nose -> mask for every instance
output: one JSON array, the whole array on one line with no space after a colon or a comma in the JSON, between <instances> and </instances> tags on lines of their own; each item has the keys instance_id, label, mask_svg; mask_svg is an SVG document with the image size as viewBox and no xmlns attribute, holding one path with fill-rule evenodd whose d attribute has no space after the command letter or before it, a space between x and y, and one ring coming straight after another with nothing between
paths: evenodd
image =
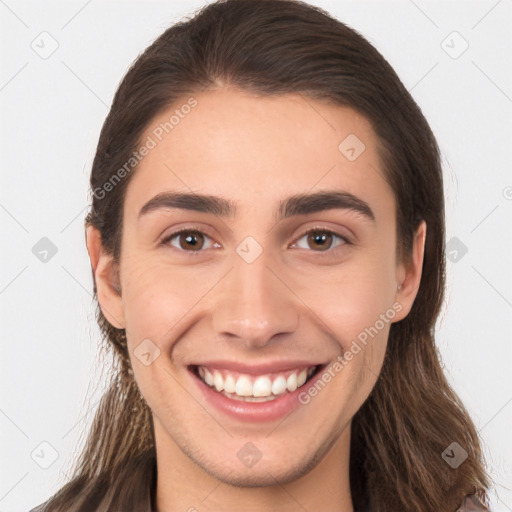
<instances>
[{"instance_id":1,"label":"nose","mask_svg":"<svg viewBox=\"0 0 512 512\"><path fill-rule=\"evenodd\" d=\"M260 348L272 342L278 334L292 333L297 329L299 318L299 309L295 296L286 283L285 276L279 276L279 272L271 268L264 253L252 263L248 263L238 256L234 254L234 267L220 284L217 293L215 307L213 314L213 327L217 335L232 338L245 344L247 348Z\"/></svg>"}]
</instances>

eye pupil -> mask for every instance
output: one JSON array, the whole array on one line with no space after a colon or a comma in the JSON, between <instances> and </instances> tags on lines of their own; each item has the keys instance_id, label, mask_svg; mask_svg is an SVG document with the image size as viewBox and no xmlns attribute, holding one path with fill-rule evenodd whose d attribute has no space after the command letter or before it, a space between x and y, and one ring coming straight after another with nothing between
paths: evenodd
<instances>
[{"instance_id":1,"label":"eye pupil","mask_svg":"<svg viewBox=\"0 0 512 512\"><path fill-rule=\"evenodd\" d=\"M184 233L180 235L180 246L185 249L189 249L191 248L196 250L201 248L204 242L202 234L195 232L197 233ZM189 246L184 246L183 242Z\"/></svg>"},{"instance_id":2,"label":"eye pupil","mask_svg":"<svg viewBox=\"0 0 512 512\"><path fill-rule=\"evenodd\" d=\"M313 232L308 235L308 244L312 244L317 246L311 248L320 248L320 250L325 250L329 249L332 243L332 234L324 232Z\"/></svg>"}]
</instances>

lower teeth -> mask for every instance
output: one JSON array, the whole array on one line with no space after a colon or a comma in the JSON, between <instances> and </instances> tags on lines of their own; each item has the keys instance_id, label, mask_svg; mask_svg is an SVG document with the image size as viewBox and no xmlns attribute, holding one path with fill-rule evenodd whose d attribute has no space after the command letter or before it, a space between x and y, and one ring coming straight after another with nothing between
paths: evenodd
<instances>
[{"instance_id":1,"label":"lower teeth","mask_svg":"<svg viewBox=\"0 0 512 512\"><path fill-rule=\"evenodd\" d=\"M219 392L229 398L241 401L250 402L264 402L271 401L277 398L277 396L273 395L272 395L265 397L257 397L249 396L243 397L238 395L234 393L228 393L224 391Z\"/></svg>"}]
</instances>

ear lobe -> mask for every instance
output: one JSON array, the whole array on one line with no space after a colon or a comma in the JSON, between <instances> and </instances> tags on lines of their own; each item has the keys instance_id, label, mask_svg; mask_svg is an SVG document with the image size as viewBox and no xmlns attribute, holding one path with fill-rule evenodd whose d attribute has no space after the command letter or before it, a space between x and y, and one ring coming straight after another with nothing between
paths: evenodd
<instances>
[{"instance_id":1,"label":"ear lobe","mask_svg":"<svg viewBox=\"0 0 512 512\"><path fill-rule=\"evenodd\" d=\"M125 322L119 279L119 272L112 255L108 253L104 250L99 230L92 226L87 226L86 231L86 243L91 265L95 292L102 311L107 320L115 327L119 329L125 329Z\"/></svg>"},{"instance_id":2,"label":"ear lobe","mask_svg":"<svg viewBox=\"0 0 512 512\"><path fill-rule=\"evenodd\" d=\"M408 261L399 263L396 274L397 282L397 286L396 301L402 305L401 313L395 317L394 321L402 320L410 312L420 286L421 280L427 227L425 221L422 220L416 231L410 257Z\"/></svg>"}]
</instances>

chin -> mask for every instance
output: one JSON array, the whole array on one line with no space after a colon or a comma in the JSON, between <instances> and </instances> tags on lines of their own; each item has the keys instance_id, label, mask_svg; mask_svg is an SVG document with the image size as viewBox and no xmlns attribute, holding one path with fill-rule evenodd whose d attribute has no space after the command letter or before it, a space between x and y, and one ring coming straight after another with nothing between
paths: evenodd
<instances>
[{"instance_id":1,"label":"chin","mask_svg":"<svg viewBox=\"0 0 512 512\"><path fill-rule=\"evenodd\" d=\"M258 469L254 468L247 468L242 471L233 469L224 471L208 471L213 477L227 485L243 488L258 488L274 486L280 484L286 484L299 478L308 472L305 468L284 468L281 470L269 470L262 466ZM209 468L204 468L207 472Z\"/></svg>"},{"instance_id":2,"label":"chin","mask_svg":"<svg viewBox=\"0 0 512 512\"><path fill-rule=\"evenodd\" d=\"M209 464L204 461L195 460L196 463L206 472L223 483L234 487L253 488L258 488L279 485L283 485L296 480L308 473L320 462L322 455L317 452L312 454L305 453L303 457L299 457L295 460L291 461L287 461L287 466L283 465L283 460L273 461L266 458L262 458L251 467L244 467L241 463L234 466L227 466L215 464Z\"/></svg>"}]
</instances>

